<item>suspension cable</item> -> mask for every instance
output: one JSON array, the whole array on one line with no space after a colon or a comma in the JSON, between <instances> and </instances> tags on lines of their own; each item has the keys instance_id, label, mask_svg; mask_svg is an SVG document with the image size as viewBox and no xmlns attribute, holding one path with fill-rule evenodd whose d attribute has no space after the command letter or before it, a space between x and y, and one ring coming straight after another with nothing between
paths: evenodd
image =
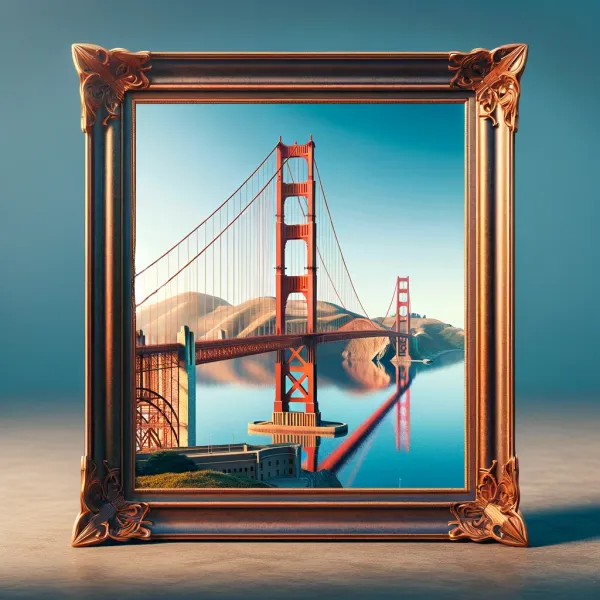
<instances>
[{"instance_id":1,"label":"suspension cable","mask_svg":"<svg viewBox=\"0 0 600 600\"><path fill-rule=\"evenodd\" d=\"M265 158L237 189L219 206L215 210L190 232L168 250L136 274L135 277L143 273L158 262L194 233L231 200L258 171L263 166L273 153L277 146L275 146Z\"/></svg>"},{"instance_id":2,"label":"suspension cable","mask_svg":"<svg viewBox=\"0 0 600 600\"><path fill-rule=\"evenodd\" d=\"M374 323L368 314L363 305L357 292L353 281L348 269L335 228L324 190L317 162L314 161L321 191L323 196L324 202L330 221L333 233L342 259L343 265L348 277L350 284L360 306L368 320Z\"/></svg>"},{"instance_id":3,"label":"suspension cable","mask_svg":"<svg viewBox=\"0 0 600 600\"><path fill-rule=\"evenodd\" d=\"M344 303L338 292L325 263L323 258L318 244L316 244L317 252L333 289L341 303L343 308L346 310ZM305 212L299 197L297 197L297 201L303 216L305 219L307 215ZM290 167L288 162L288 170L293 183L295 183L293 175Z\"/></svg>"},{"instance_id":4,"label":"suspension cable","mask_svg":"<svg viewBox=\"0 0 600 600\"><path fill-rule=\"evenodd\" d=\"M232 221L197 254L166 281L151 293L146 296L143 300L136 305L136 309L143 304L169 283L200 256L210 247L235 223L263 192L283 167L283 163L263 187L246 205ZM287 159L286 159L284 164L287 163Z\"/></svg>"},{"instance_id":5,"label":"suspension cable","mask_svg":"<svg viewBox=\"0 0 600 600\"><path fill-rule=\"evenodd\" d=\"M383 318L382 324L389 315L393 302L395 296L397 291L396 288L396 286L394 286L394 289L391 300L385 315Z\"/></svg>"}]
</instances>

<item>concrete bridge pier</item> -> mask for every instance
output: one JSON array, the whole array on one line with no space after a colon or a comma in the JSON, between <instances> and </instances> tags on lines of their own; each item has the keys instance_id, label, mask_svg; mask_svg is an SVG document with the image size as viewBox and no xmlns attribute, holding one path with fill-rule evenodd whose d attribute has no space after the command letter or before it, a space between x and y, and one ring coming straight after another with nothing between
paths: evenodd
<instances>
[{"instance_id":1,"label":"concrete bridge pier","mask_svg":"<svg viewBox=\"0 0 600 600\"><path fill-rule=\"evenodd\" d=\"M196 368L194 335L187 325L182 327L177 336L177 341L179 345L178 353L179 385L178 394L180 433L180 446L196 446Z\"/></svg>"}]
</instances>

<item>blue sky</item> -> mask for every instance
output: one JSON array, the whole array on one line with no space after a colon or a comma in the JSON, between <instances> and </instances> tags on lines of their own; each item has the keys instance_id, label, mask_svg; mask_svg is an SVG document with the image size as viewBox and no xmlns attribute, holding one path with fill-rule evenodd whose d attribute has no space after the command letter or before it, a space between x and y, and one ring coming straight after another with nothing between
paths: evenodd
<instances>
[{"instance_id":1,"label":"blue sky","mask_svg":"<svg viewBox=\"0 0 600 600\"><path fill-rule=\"evenodd\" d=\"M311 133L316 144L315 153L342 248L363 304L370 316L382 316L387 310L396 276L410 275L412 310L460 327L464 326L464 106L457 104L142 104L137 106L136 153L136 268L141 269L190 231L209 214L254 170L282 136L284 143L305 143Z\"/></svg>"}]
</instances>

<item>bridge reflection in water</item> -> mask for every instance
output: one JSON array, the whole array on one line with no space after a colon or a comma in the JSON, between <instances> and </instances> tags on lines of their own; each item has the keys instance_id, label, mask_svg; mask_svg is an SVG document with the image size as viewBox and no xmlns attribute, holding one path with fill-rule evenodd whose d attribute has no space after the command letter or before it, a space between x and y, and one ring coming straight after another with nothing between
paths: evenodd
<instances>
[{"instance_id":1,"label":"bridge reflection in water","mask_svg":"<svg viewBox=\"0 0 600 600\"><path fill-rule=\"evenodd\" d=\"M410 362L395 363L395 370L396 386L392 394L367 418L348 435L347 426L340 430L317 434L308 432L296 431L301 428L282 425L272 426L272 443L294 443L301 444L306 457L302 465L303 469L313 472L326 469L336 473L356 452L394 406L396 407L396 449L409 450L410 420L410 387L415 370L411 368ZM329 438L345 437L344 441L333 451L328 455L319 460L318 453L322 437ZM250 434L261 433L251 424L248 430Z\"/></svg>"},{"instance_id":2,"label":"bridge reflection in water","mask_svg":"<svg viewBox=\"0 0 600 600\"><path fill-rule=\"evenodd\" d=\"M428 366L413 362L408 373L408 387L402 392L401 378L396 379L397 367L387 362L381 364L369 361L346 361L333 353L319 361L318 384L321 410L331 419L346 422L348 431L340 436L291 433L262 433L248 435L248 424L267 416L272 402L275 358L273 354L245 358L197 367L197 436L201 444L234 439L254 444L298 443L302 445L302 467L308 471L330 470L344 487L421 487L462 487L464 480L464 365L462 352L454 352L441 357Z\"/></svg>"}]
</instances>

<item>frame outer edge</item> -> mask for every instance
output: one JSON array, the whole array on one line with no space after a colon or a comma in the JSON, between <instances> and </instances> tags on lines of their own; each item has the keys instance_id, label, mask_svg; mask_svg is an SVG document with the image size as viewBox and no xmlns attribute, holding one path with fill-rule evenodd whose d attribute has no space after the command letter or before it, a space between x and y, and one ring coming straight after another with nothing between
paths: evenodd
<instances>
[{"instance_id":1,"label":"frame outer edge","mask_svg":"<svg viewBox=\"0 0 600 600\"><path fill-rule=\"evenodd\" d=\"M123 424L131 422L131 414L124 419L125 391L132 378L123 372L132 344L123 340L133 325L131 317L124 317L132 272L124 263L132 258L130 244L123 241L134 216L125 217L123 122L109 105L99 107L90 126L86 130L86 413L85 464L92 463L109 472L126 469ZM514 455L514 125L489 115L506 116L500 97L497 106L483 114L482 103L478 101L476 161L479 232L477 238L477 342L478 447L477 466L480 470L495 461L505 466ZM335 59L333 90L355 89L375 92L389 90L452 90L438 66L420 81L413 69L425 56L408 54L371 57L376 71L390 67L393 73L383 84L356 75L358 55L349 55L351 74L346 76L339 56ZM368 513L375 526L386 530L371 534L367 528L353 533L344 526L345 533L307 533L305 525L298 530L281 522L279 531L265 532L267 537L277 536L323 538L396 537L443 536L438 516L424 527L415 525L437 511L433 509L420 509L417 516L412 509L399 505L395 516L380 508L381 521L375 513ZM300 71L287 83L287 74L259 63L254 65L257 73L267 73L267 82L261 80L249 85L238 77L233 85L241 89L294 89L294 83L319 90L329 85L321 80L324 66L315 59L328 57L307 56L305 63L319 66L314 77L301 78ZM214 79L209 57L160 54L156 63L159 82L170 60L178 69L198 58L196 69L205 83L174 86L175 90L207 88L217 90L227 86L226 78ZM189 536L181 527L190 527L190 537L220 537L215 531L203 533L196 516L176 522L174 515L189 512L185 507L169 509L156 507L158 517L157 530L161 536L176 538ZM149 81L142 82L141 88L167 89L168 84L152 86L152 73ZM232 533L234 537L254 536L250 529ZM340 505L338 516L354 509ZM399 68L397 63L384 63L388 59L401 61L406 66ZM425 57L433 62L448 54ZM148 510L148 505L142 502L133 506ZM240 59L230 55L234 64ZM257 511L266 514L264 506ZM267 83L270 75L274 85Z\"/></svg>"},{"instance_id":2,"label":"frame outer edge","mask_svg":"<svg viewBox=\"0 0 600 600\"><path fill-rule=\"evenodd\" d=\"M518 123L518 107L520 92L520 80L527 58L527 45L513 44L490 51L475 48L470 54L453 54L451 69L457 73L453 81L455 86L475 90L478 107L478 197L480 209L479 264L478 268L480 303L478 314L478 330L481 334L481 360L478 371L479 406L481 410L479 438L481 443L478 459L479 480L476 501L452 505L451 510L456 520L449 523L456 526L450 533L451 540L468 539L479 542L493 539L507 545L524 547L528 545L528 534L519 506L518 460L515 454L514 331L514 187L514 138Z\"/></svg>"},{"instance_id":3,"label":"frame outer edge","mask_svg":"<svg viewBox=\"0 0 600 600\"><path fill-rule=\"evenodd\" d=\"M497 149L495 174L497 195L496 204L496 229L497 251L495 268L496 280L495 292L496 306L496 326L495 349L497 378L496 385L496 397L498 418L497 423L497 460L500 465L505 465L515 454L514 425L514 232L514 132L500 119L496 132L496 145Z\"/></svg>"}]
</instances>

